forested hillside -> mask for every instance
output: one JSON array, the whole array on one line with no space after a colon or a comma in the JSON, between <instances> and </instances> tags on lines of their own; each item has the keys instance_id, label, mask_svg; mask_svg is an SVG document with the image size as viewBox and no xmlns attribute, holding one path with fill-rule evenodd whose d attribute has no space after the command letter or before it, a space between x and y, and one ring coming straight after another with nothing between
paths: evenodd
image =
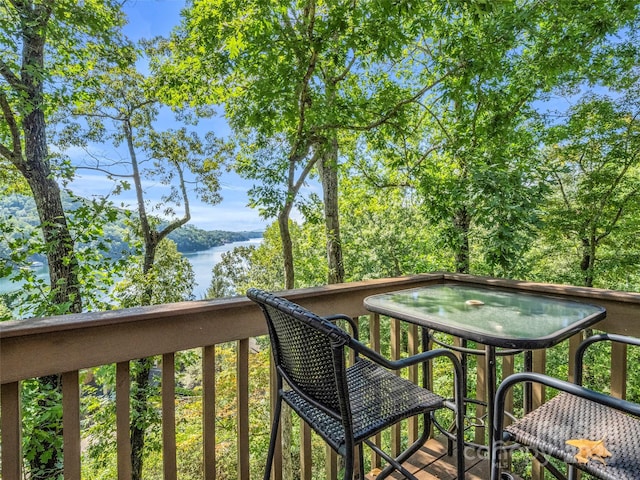
<instances>
[{"instance_id":1,"label":"forested hillside","mask_svg":"<svg viewBox=\"0 0 640 480\"><path fill-rule=\"evenodd\" d=\"M203 250L229 243L242 241L262 237L262 232L224 231L207 231L191 225L187 225L182 228L169 233L168 238L176 243L177 251L186 253ZM0 210L3 221L11 221L11 231L5 232L10 236L20 234L28 237L37 232L36 228L39 223L39 219L33 198L29 196L20 194L13 194L0 197ZM133 226L130 216L123 211L115 209L116 217L113 221L105 224L103 228L103 239L108 240L110 247L109 251L112 256L120 256L131 249L126 241ZM71 212L71 217L81 206L91 202L85 199L77 198L72 199L69 195L65 195L63 203L66 211ZM5 240L0 243L0 251L6 259L8 251L8 246ZM33 260L43 261L44 257L37 257Z\"/></svg>"}]
</instances>

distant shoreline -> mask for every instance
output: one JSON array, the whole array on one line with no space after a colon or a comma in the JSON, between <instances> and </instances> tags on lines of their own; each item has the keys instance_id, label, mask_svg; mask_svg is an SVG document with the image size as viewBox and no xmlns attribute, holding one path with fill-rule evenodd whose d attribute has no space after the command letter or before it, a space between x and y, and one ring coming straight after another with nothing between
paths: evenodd
<instances>
[{"instance_id":1,"label":"distant shoreline","mask_svg":"<svg viewBox=\"0 0 640 480\"><path fill-rule=\"evenodd\" d=\"M199 269L197 265L193 265L195 260L194 257L198 257L213 249L222 249L226 246L230 247L224 251L230 251L235 247L231 246L236 243L252 242L252 241L264 238L260 231L260 236L255 236L248 239L231 241L198 250L184 252L180 251L192 264L196 272L196 285L194 285L194 293L200 294L202 289L205 288L210 280L210 273L213 263L209 263L202 259L199 261L202 265ZM0 278L0 295L12 294L20 290L21 282L12 282L7 276ZM29 266L39 278L48 278L48 267L46 263L38 262L34 262ZM260 242L254 242L259 245ZM220 254L224 252L216 252Z\"/></svg>"},{"instance_id":2,"label":"distant shoreline","mask_svg":"<svg viewBox=\"0 0 640 480\"><path fill-rule=\"evenodd\" d=\"M186 225L170 233L167 238L168 238L176 243L177 249L180 253L192 253L205 250L235 242L248 241L255 238L263 238L264 231L235 231L237 232L215 230L211 231L203 230L197 227Z\"/></svg>"}]
</instances>

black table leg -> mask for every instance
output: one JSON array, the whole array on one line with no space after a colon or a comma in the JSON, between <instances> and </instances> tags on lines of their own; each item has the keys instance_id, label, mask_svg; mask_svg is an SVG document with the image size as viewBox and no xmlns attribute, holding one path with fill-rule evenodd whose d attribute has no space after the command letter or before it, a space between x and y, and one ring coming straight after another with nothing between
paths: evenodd
<instances>
[{"instance_id":1,"label":"black table leg","mask_svg":"<svg viewBox=\"0 0 640 480\"><path fill-rule=\"evenodd\" d=\"M533 408L533 387L530 382L526 382L524 386L524 410L525 414L531 412ZM533 372L533 356L531 350L524 351L524 372Z\"/></svg>"},{"instance_id":2,"label":"black table leg","mask_svg":"<svg viewBox=\"0 0 640 480\"><path fill-rule=\"evenodd\" d=\"M493 424L494 408L497 385L496 362L496 347L487 345L485 347L486 390L487 410L487 423L490 429ZM491 458L491 451L492 447L489 441L488 447L489 453L489 458Z\"/></svg>"}]
</instances>

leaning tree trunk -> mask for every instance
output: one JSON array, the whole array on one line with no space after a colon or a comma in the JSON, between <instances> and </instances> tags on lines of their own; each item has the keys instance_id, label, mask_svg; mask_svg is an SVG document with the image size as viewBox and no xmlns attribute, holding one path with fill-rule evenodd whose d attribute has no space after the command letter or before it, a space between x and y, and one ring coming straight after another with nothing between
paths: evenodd
<instances>
[{"instance_id":1,"label":"leaning tree trunk","mask_svg":"<svg viewBox=\"0 0 640 480\"><path fill-rule=\"evenodd\" d=\"M278 215L278 223L282 245L283 255L284 279L284 289L294 289L294 277L293 245L289 225L289 214L290 208L286 208Z\"/></svg>"},{"instance_id":2,"label":"leaning tree trunk","mask_svg":"<svg viewBox=\"0 0 640 480\"><path fill-rule=\"evenodd\" d=\"M142 480L146 434L149 425L148 412L151 407L150 400L154 388L151 383L150 375L154 362L153 356L132 361L132 372L133 378L130 432L131 452L132 480ZM129 122L125 122L124 127L132 166L133 178L137 199L140 228L144 243L144 251L142 272L145 277L152 269L154 264L157 245L157 236L150 223L147 215L144 200L144 194L141 177L134 145L133 130ZM153 297L152 286L145 281L143 294L141 300L141 305L151 305Z\"/></svg>"},{"instance_id":3,"label":"leaning tree trunk","mask_svg":"<svg viewBox=\"0 0 640 480\"><path fill-rule=\"evenodd\" d=\"M44 65L45 25L49 18L47 10L43 8L29 11L34 16L23 23L23 63L22 74L14 86L19 92L23 100L21 115L24 140L24 156L20 151L20 141L15 141L14 150L17 154L10 159L24 177L32 191L39 217L49 269L49 279L53 296L52 301L56 307L66 306L63 313L78 313L82 311L82 303L77 275L78 265L74 250L74 242L68 227L59 187L54 178L50 166L47 146L43 80L41 74ZM53 438L62 434L62 418L57 415L51 415L51 411L57 411L61 396L61 381L58 375L38 378L38 388L41 393L38 400L43 415L34 420L34 428L44 433L38 447L50 454L46 456L37 455L29 459L30 479L37 480L55 478L61 474L62 453ZM17 123L13 123L13 134L17 137Z\"/></svg>"},{"instance_id":4,"label":"leaning tree trunk","mask_svg":"<svg viewBox=\"0 0 640 480\"><path fill-rule=\"evenodd\" d=\"M55 180L51 178L51 172L46 162L38 161L27 161L23 173L33 193L45 245L49 271L49 279L53 295L53 301L55 305L69 305L67 313L79 313L83 310L77 275L78 265L74 250L74 242L69 231L62 203L60 190Z\"/></svg>"},{"instance_id":5,"label":"leaning tree trunk","mask_svg":"<svg viewBox=\"0 0 640 480\"><path fill-rule=\"evenodd\" d=\"M294 281L294 269L293 246L289 224L289 215L292 205L288 202L278 216L278 222L283 254L284 278L284 289L293 289L295 284ZM292 420L292 412L289 406L284 402L281 407L281 420L280 425L283 449L282 462L282 468L283 478L287 479L294 478L292 454L290 447L292 444L292 433L293 429Z\"/></svg>"},{"instance_id":6,"label":"leaning tree trunk","mask_svg":"<svg viewBox=\"0 0 640 480\"><path fill-rule=\"evenodd\" d=\"M21 170L32 190L40 220L41 228L47 251L47 258L49 269L49 279L53 295L53 302L55 306L68 305L67 313L79 313L83 310L77 275L77 261L74 251L74 243L67 225L58 184L52 178L46 159L46 145L41 152L29 152L32 148L27 141L27 152L28 158L25 168ZM57 406L61 400L61 378L58 374L38 378L38 389L41 393L38 401L43 413L36 422L35 427L45 434L43 438L51 438L62 434L62 417L48 414L52 411L57 411ZM37 455L29 459L30 479L35 480L45 480L58 477L61 473L62 453L54 444L47 445L47 440L43 440L42 448L51 453L44 462L43 456ZM41 133L44 137L44 118L43 123Z\"/></svg>"},{"instance_id":7,"label":"leaning tree trunk","mask_svg":"<svg viewBox=\"0 0 640 480\"><path fill-rule=\"evenodd\" d=\"M26 94L30 101L30 110L24 114L23 125L26 160L15 163L15 165L27 181L32 192L38 213L44 241L47 249L50 283L54 296L55 305L68 304L70 313L78 313L82 311L82 305L77 276L78 264L74 249L74 243L67 224L59 187L53 176L49 161L46 134L46 124L44 110L43 86L40 80L33 79L25 81ZM26 48L32 56L42 58L44 49L44 38L31 38ZM39 63L38 59L32 62Z\"/></svg>"},{"instance_id":8,"label":"leaning tree trunk","mask_svg":"<svg viewBox=\"0 0 640 480\"><path fill-rule=\"evenodd\" d=\"M144 451L146 440L146 431L150 424L148 419L150 411L153 407L150 401L157 387L152 385L150 374L155 361L154 356L135 360L132 363L133 383L130 432L131 450L132 480L142 480L142 476L144 460ZM152 232L148 223L143 222L143 229L147 231L143 236L151 241L150 245L145 243L145 248L143 264L143 273L145 277L153 268L157 246L157 237L156 232ZM151 305L153 298L152 286L145 283L141 305Z\"/></svg>"}]
</instances>

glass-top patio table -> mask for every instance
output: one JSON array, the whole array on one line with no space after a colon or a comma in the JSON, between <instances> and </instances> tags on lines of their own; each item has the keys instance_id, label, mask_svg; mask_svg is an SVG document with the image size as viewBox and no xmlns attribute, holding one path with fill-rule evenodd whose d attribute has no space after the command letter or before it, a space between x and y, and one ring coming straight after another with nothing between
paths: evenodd
<instances>
[{"instance_id":1,"label":"glass-top patio table","mask_svg":"<svg viewBox=\"0 0 640 480\"><path fill-rule=\"evenodd\" d=\"M467 341L473 341L484 345L484 351L467 349L450 346L463 352L484 355L486 364L487 418L488 424L492 425L492 413L496 387L496 348L513 349L508 353L551 347L603 319L606 315L605 309L599 306L542 294L524 292L493 287L485 287L454 284L439 284L370 296L364 299L365 308L370 311L415 324L430 330L451 334Z\"/></svg>"}]
</instances>

